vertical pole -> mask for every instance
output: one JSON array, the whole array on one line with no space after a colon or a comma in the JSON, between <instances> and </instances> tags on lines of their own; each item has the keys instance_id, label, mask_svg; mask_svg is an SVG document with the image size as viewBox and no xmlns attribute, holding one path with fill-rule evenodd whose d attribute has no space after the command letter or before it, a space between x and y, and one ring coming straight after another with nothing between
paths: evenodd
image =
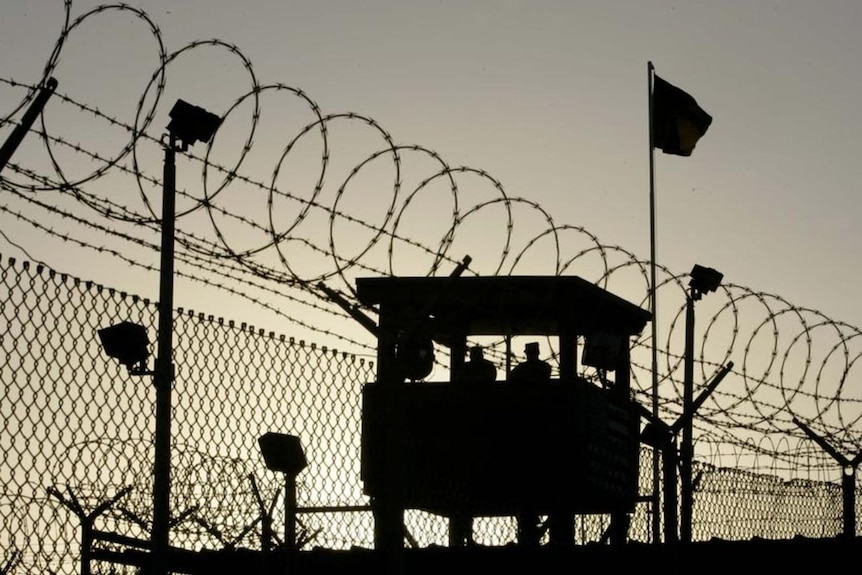
<instances>
[{"instance_id":1,"label":"vertical pole","mask_svg":"<svg viewBox=\"0 0 862 575\"><path fill-rule=\"evenodd\" d=\"M649 128L649 189L650 231L650 289L651 335L652 412L653 417L657 419L659 414L658 387L658 362L657 355L658 341L657 318L656 256L655 221L656 217L655 198L655 187L653 105L652 89L654 70L652 62L648 62L648 106ZM658 542L660 530L660 519L658 508L660 465L659 459L660 455L658 447L653 447L653 473L652 492L654 501L653 510L653 540Z\"/></svg>"},{"instance_id":2,"label":"vertical pole","mask_svg":"<svg viewBox=\"0 0 862 575\"><path fill-rule=\"evenodd\" d=\"M375 549L380 550L385 558L387 573L399 573L404 537L404 509L400 491L402 486L396 483L391 475L391 471L398 463L397 458L400 438L390 428L392 424L397 423L399 415L391 399L394 391L393 386L402 384L395 356L395 346L397 338L396 328L400 320L395 309L381 303L378 326L377 375L379 420L374 425L374 440L381 452L373 455L385 471L380 478L380 485L371 500L372 511L374 518L374 529Z\"/></svg>"},{"instance_id":3,"label":"vertical pole","mask_svg":"<svg viewBox=\"0 0 862 575\"><path fill-rule=\"evenodd\" d=\"M295 559L296 549L296 476L288 473L284 473L285 489L285 506L284 529L285 561L285 572L288 573L292 571L292 567Z\"/></svg>"},{"instance_id":4,"label":"vertical pole","mask_svg":"<svg viewBox=\"0 0 862 575\"><path fill-rule=\"evenodd\" d=\"M609 400L617 404L617 406L626 405L631 399L631 374L630 345L629 340L621 338L619 344L619 358L615 370L616 375ZM610 519L610 544L623 544L627 541L630 524L630 517L628 509L612 511ZM637 472L633 470L625 478L626 483L631 487L633 493L637 493ZM635 453L625 455L626 461L631 456L636 470L638 465L640 445L637 444ZM636 431L634 435L638 437L640 433Z\"/></svg>"},{"instance_id":5,"label":"vertical pole","mask_svg":"<svg viewBox=\"0 0 862 575\"><path fill-rule=\"evenodd\" d=\"M560 327L558 339L558 343L560 355L560 381L567 383L571 383L575 381L577 376L577 335L569 324L565 324Z\"/></svg>"},{"instance_id":6,"label":"vertical pole","mask_svg":"<svg viewBox=\"0 0 862 575\"><path fill-rule=\"evenodd\" d=\"M14 129L3 145L0 149L0 173L4 169L26 134L32 126L35 120L42 111L47 101L54 92L58 84L57 80L53 78L49 78L25 113L20 123Z\"/></svg>"},{"instance_id":7,"label":"vertical pole","mask_svg":"<svg viewBox=\"0 0 862 575\"><path fill-rule=\"evenodd\" d=\"M855 468L851 466L845 466L842 470L843 515L844 517L844 535L847 537L856 537L855 499L856 479L856 472Z\"/></svg>"},{"instance_id":8,"label":"vertical pole","mask_svg":"<svg viewBox=\"0 0 862 575\"><path fill-rule=\"evenodd\" d=\"M156 395L154 472L153 493L153 526L151 535L153 567L153 575L164 575L168 572L167 559L169 544L170 511L171 392L173 376L172 345L173 319L173 287L176 171L175 166L176 141L174 134L170 134L169 143L165 148L162 212L158 347L154 379Z\"/></svg>"},{"instance_id":9,"label":"vertical pole","mask_svg":"<svg viewBox=\"0 0 862 575\"><path fill-rule=\"evenodd\" d=\"M685 420L682 430L682 443L680 451L681 521L681 541L687 543L692 541L692 517L693 495L692 490L693 412L693 391L694 337L694 302L697 296L696 290L692 287L686 302L686 321L684 371L683 404L683 416Z\"/></svg>"},{"instance_id":10,"label":"vertical pole","mask_svg":"<svg viewBox=\"0 0 862 575\"><path fill-rule=\"evenodd\" d=\"M85 517L81 519L82 538L81 547L81 562L80 575L91 575L91 560L93 541L93 522L89 518Z\"/></svg>"},{"instance_id":11,"label":"vertical pole","mask_svg":"<svg viewBox=\"0 0 862 575\"><path fill-rule=\"evenodd\" d=\"M472 540L472 532L473 518L462 509L448 516L448 543L450 547L460 547L469 544ZM463 369L465 365L465 357L467 353L466 330L462 329L454 336L450 348L450 382L454 384L463 383Z\"/></svg>"},{"instance_id":12,"label":"vertical pole","mask_svg":"<svg viewBox=\"0 0 862 575\"><path fill-rule=\"evenodd\" d=\"M678 521L677 468L678 466L678 451L676 439L673 437L662 453L662 457L664 480L664 499L665 543L672 544L679 542Z\"/></svg>"},{"instance_id":13,"label":"vertical pole","mask_svg":"<svg viewBox=\"0 0 862 575\"><path fill-rule=\"evenodd\" d=\"M284 474L285 486L285 501L284 540L288 553L293 553L296 549L296 478L290 474Z\"/></svg>"},{"instance_id":14,"label":"vertical pole","mask_svg":"<svg viewBox=\"0 0 862 575\"><path fill-rule=\"evenodd\" d=\"M504 379L508 381L512 368L512 338L511 334L506 334L505 339L505 375Z\"/></svg>"}]
</instances>

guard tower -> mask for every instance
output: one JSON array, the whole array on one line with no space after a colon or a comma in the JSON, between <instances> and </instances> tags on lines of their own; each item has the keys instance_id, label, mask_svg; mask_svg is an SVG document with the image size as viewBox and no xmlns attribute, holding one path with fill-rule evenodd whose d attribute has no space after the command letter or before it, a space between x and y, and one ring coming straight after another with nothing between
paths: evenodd
<instances>
[{"instance_id":1,"label":"guard tower","mask_svg":"<svg viewBox=\"0 0 862 575\"><path fill-rule=\"evenodd\" d=\"M634 508L638 496L639 412L630 392L630 339L643 331L651 313L577 276L452 276L434 277L372 277L356 279L357 296L361 304L377 308L377 379L363 387L361 472L365 493L370 497L375 518L375 548L394 549L404 547L404 510L418 509L450 518L450 543L454 541L451 530L459 517L539 515L562 518L562 541L572 541L570 527L575 514L606 513L621 520L623 538L627 525L623 520ZM508 358L513 336L549 337L559 345L558 371L549 382L529 387L506 381L510 365L498 370L497 381L483 386L463 385L459 378L469 336L499 336L506 342ZM446 357L451 381L425 381L434 362ZM599 383L578 376L578 358L601 374Z\"/></svg>"}]
</instances>

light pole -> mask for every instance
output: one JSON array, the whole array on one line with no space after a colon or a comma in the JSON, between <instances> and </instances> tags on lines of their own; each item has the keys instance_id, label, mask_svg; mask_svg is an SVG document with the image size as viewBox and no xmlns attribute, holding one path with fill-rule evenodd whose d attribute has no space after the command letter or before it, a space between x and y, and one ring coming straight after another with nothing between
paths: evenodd
<instances>
[{"instance_id":1,"label":"light pole","mask_svg":"<svg viewBox=\"0 0 862 575\"><path fill-rule=\"evenodd\" d=\"M691 415L685 419L682 430L682 442L680 452L681 534L680 540L685 543L691 542L692 534L693 485L692 478L693 438L693 412L694 408L693 387L694 355L694 303L701 299L702 295L717 290L724 276L714 269L695 264L690 274L689 290L686 303L685 363L684 368L683 413Z\"/></svg>"},{"instance_id":2,"label":"light pole","mask_svg":"<svg viewBox=\"0 0 862 575\"><path fill-rule=\"evenodd\" d=\"M173 290L176 176L175 157L177 151L185 151L197 141L206 142L210 141L221 122L220 117L179 99L170 112L171 119L168 125L168 141L164 146L165 154L163 180L158 336L155 368L151 372L145 365L148 354L145 328L130 322L124 322L99 331L103 346L110 357L116 358L127 367L131 375L152 375L156 392L153 488L153 524L151 534L151 575L167 575L167 556L169 547L170 503L171 395L174 368L172 359L173 347Z\"/></svg>"},{"instance_id":3,"label":"light pole","mask_svg":"<svg viewBox=\"0 0 862 575\"><path fill-rule=\"evenodd\" d=\"M291 565L297 550L296 533L296 477L308 464L300 441L297 436L272 432L268 432L258 438L258 442L267 468L274 471L284 474L284 553L285 559L284 564L286 572L291 570Z\"/></svg>"},{"instance_id":4,"label":"light pole","mask_svg":"<svg viewBox=\"0 0 862 575\"><path fill-rule=\"evenodd\" d=\"M153 575L167 574L167 553L169 546L170 502L171 394L174 371L172 356L173 344L173 293L176 175L175 157L177 151L185 151L197 141L206 142L210 141L221 122L220 117L179 99L170 112L171 119L168 125L168 143L164 146L165 156L163 178L160 277L159 314L157 357L155 363L154 384L156 389L155 440L153 496L153 526L151 536L153 548Z\"/></svg>"}]
</instances>

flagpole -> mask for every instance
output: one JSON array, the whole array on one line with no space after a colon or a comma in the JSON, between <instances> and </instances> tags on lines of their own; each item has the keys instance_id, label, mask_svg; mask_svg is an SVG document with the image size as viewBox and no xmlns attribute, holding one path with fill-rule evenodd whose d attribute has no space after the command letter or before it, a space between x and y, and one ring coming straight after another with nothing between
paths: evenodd
<instances>
[{"instance_id":1,"label":"flagpole","mask_svg":"<svg viewBox=\"0 0 862 575\"><path fill-rule=\"evenodd\" d=\"M648 106L649 128L649 180L650 228L650 290L651 332L652 412L654 418L658 419L658 360L657 353L658 345L657 322L656 250L655 231L655 186L653 104L653 85L654 67L651 61L648 61ZM652 492L654 500L652 519L653 539L657 543L660 539L660 515L657 503L660 484L659 478L660 472L659 451L657 447L653 449L653 479Z\"/></svg>"}]
</instances>

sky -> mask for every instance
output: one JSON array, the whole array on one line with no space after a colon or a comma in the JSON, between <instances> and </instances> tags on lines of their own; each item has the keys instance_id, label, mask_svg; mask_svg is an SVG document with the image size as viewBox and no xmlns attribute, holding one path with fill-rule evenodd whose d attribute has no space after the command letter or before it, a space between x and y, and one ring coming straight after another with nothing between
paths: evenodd
<instances>
[{"instance_id":1,"label":"sky","mask_svg":"<svg viewBox=\"0 0 862 575\"><path fill-rule=\"evenodd\" d=\"M158 138L166 126L170 104L179 97L226 117L213 144L191 150L223 166L237 166L242 177L326 204L360 221L385 222L416 242L436 249L452 226L453 212L465 218L438 274L468 254L477 273L554 273L554 256L540 240L550 221L566 230L559 256L564 262L589 246L588 235L646 261L650 256L650 151L648 135L648 62L662 78L691 94L714 119L690 158L654 152L655 262L673 274L686 274L695 263L720 270L726 284L765 294L852 328L862 325L857 249L862 242L860 183L862 74L860 70L862 5L854 1L532 1L442 0L298 1L146 0L120 8L89 1L5 0L0 21L0 79L37 85L54 53L59 93ZM205 173L181 159L177 186L200 198L201 181L227 211L247 218L208 217L187 197L178 198L178 228L226 246L263 277L268 290L286 290L284 277L321 278L343 292L364 267L352 267L349 276L330 275L336 267L312 248L327 245L340 257L369 265L367 274L425 275L433 258L405 244L390 246L350 219L340 218L330 232L328 217L309 215L282 246L267 248L266 226L290 231L298 206L231 180L228 186L222 172ZM45 112L46 130L64 141L50 156L35 138L24 143L13 161L39 174L62 173L87 193L145 216L160 204L157 184L137 181L121 166L160 178L162 156L158 146L142 144L127 154L128 134L53 97ZM154 298L159 284L153 273L38 230L6 210L0 213L0 255L41 262L65 273ZM324 341L334 332L368 344L363 328L336 323L322 333L307 330L239 300L178 278L174 304ZM109 247L117 241L99 230L33 211L31 216L50 228ZM27 89L0 82L0 118L20 117ZM75 196L50 191L38 197L98 220ZM637 279L623 278L611 289L642 305L643 290ZM120 244L117 248L135 261L158 265L153 251ZM399 166L376 154L389 143L405 147ZM303 133L317 113L327 117L328 152L324 153L319 125ZM590 277L596 268L582 259L565 271ZM1 177L27 188L30 178L7 168ZM517 200L513 215L500 207L501 192ZM443 164L457 175L457 195L439 169ZM249 90L264 85L257 114ZM325 184L312 197L325 158ZM397 166L402 183L396 200L392 199ZM75 143L92 153L87 158L71 148ZM4 206L22 206L4 193ZM72 28L59 48L64 23ZM161 76L160 57L171 59ZM0 125L0 139L12 128Z\"/></svg>"}]
</instances>

